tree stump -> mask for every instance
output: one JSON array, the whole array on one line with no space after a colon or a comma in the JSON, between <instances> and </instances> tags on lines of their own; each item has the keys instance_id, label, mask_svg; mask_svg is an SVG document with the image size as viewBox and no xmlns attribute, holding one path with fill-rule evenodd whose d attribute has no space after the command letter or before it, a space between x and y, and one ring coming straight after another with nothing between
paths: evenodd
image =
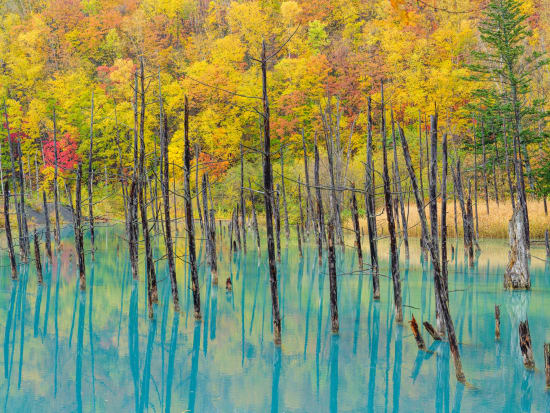
<instances>
[{"instance_id":1,"label":"tree stump","mask_svg":"<svg viewBox=\"0 0 550 413\"><path fill-rule=\"evenodd\" d=\"M526 320L519 323L519 343L524 365L527 369L534 369L535 365L532 349L532 346L530 334L528 321Z\"/></svg>"},{"instance_id":2,"label":"tree stump","mask_svg":"<svg viewBox=\"0 0 550 413\"><path fill-rule=\"evenodd\" d=\"M522 289L530 289L530 277L528 263L528 243L525 236L523 216L521 207L517 206L514 210L512 217L509 222L509 239L510 243L509 260L508 266L504 275L504 287L509 290Z\"/></svg>"}]
</instances>

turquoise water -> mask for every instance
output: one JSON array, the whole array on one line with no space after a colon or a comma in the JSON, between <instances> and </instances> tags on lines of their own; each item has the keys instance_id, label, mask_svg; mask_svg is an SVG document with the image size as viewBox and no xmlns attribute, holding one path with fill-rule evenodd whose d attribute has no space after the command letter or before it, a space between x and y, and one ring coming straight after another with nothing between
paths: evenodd
<instances>
[{"instance_id":1,"label":"turquoise water","mask_svg":"<svg viewBox=\"0 0 550 413\"><path fill-rule=\"evenodd\" d=\"M391 285L387 277L381 277L381 301L372 302L370 275L358 276L354 249L338 250L340 335L331 335L326 266L318 267L315 245L305 246L304 259L300 260L295 243L284 246L279 272L280 303L283 322L282 347L277 349L272 342L271 307L264 250L260 261L249 237L249 254L229 256L227 238L220 239L220 288L213 287L205 264L204 245L199 247L202 323L194 322L189 277L184 259L184 240L178 240L177 251L182 257L177 266L182 312L176 315L172 310L169 281L164 261L157 261L160 303L152 320L148 320L142 267L139 282L133 282L127 257L127 247L120 229L107 227L97 230L95 263L87 254L87 292L79 293L71 233L66 234L60 254L51 267L46 264L44 286L37 286L35 267L22 268L19 282L11 282L6 250L1 251L0 302L0 335L3 345L0 405L5 412L137 411L171 412L470 412L483 410L487 412L542 412L550 410L550 395L545 389L543 343L550 341L548 306L550 302L550 272L543 261L532 258L532 292L503 292L502 283L507 254L506 241L485 241L474 270L465 266L460 247L449 263L450 303L469 387L456 382L447 344L434 342L422 330L429 352L418 352L408 324L398 325L394 322ZM401 262L405 320L434 321L433 285L429 268L423 268L418 257L417 241L413 239L410 263ZM526 314L529 318L537 371L524 370L518 348L517 323ZM494 304L501 304L501 341L494 342ZM223 281L230 274L233 280L233 293L226 293ZM381 273L386 274L388 257L383 253ZM533 256L543 257L543 250L534 246ZM379 249L385 253L388 245L382 241Z\"/></svg>"}]
</instances>

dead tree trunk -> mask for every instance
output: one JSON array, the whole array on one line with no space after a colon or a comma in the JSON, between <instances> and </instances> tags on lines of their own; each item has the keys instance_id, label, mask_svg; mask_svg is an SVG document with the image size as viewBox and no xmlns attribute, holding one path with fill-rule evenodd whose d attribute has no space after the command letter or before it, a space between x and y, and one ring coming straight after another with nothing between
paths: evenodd
<instances>
[{"instance_id":1,"label":"dead tree trunk","mask_svg":"<svg viewBox=\"0 0 550 413\"><path fill-rule=\"evenodd\" d=\"M530 276L528 263L529 257L528 247L525 237L525 232L523 227L524 223L521 207L519 207L514 210L512 217L509 222L509 240L510 244L509 259L509 263L504 275L504 288L512 290L515 289L530 289Z\"/></svg>"},{"instance_id":2,"label":"dead tree trunk","mask_svg":"<svg viewBox=\"0 0 550 413\"><path fill-rule=\"evenodd\" d=\"M314 177L316 190L317 206L317 222L318 234L317 238L318 244L318 258L320 264L322 261L322 243L325 238L324 217L323 204L320 184L319 171L320 163L319 154L316 135L315 136L315 141L314 154L315 158L314 171Z\"/></svg>"},{"instance_id":3,"label":"dead tree trunk","mask_svg":"<svg viewBox=\"0 0 550 413\"><path fill-rule=\"evenodd\" d=\"M79 162L77 173L75 192L74 222L75 242L78 266L80 290L84 291L86 288L86 281L85 268L84 251L82 229L82 207L81 196L82 174L82 164Z\"/></svg>"},{"instance_id":4,"label":"dead tree trunk","mask_svg":"<svg viewBox=\"0 0 550 413\"><path fill-rule=\"evenodd\" d=\"M489 201L488 188L487 171L486 166L487 168L486 148L485 143L485 135L482 130L482 148L483 166L482 173L483 171L484 187L486 206L486 210L488 216L489 213Z\"/></svg>"},{"instance_id":5,"label":"dead tree trunk","mask_svg":"<svg viewBox=\"0 0 550 413\"><path fill-rule=\"evenodd\" d=\"M524 366L528 369L534 369L535 365L534 356L533 356L531 339L529 327L528 320L526 320L519 323L519 343L523 361Z\"/></svg>"},{"instance_id":6,"label":"dead tree trunk","mask_svg":"<svg viewBox=\"0 0 550 413\"><path fill-rule=\"evenodd\" d=\"M311 224L314 219L314 211L312 198L310 186L309 172L308 163L308 159L304 133L303 128L302 129L302 140L304 156L304 166L306 189L306 195L307 193L306 202L306 232L309 237L309 232L311 228Z\"/></svg>"},{"instance_id":7,"label":"dead tree trunk","mask_svg":"<svg viewBox=\"0 0 550 413\"><path fill-rule=\"evenodd\" d=\"M449 342L450 350L454 360L455 372L458 381L465 382L465 377L462 368L457 340L454 329L454 325L450 313L448 305L443 295L439 294L436 298L440 303ZM424 231L427 235L427 221L423 204L413 168L408 145L403 129L399 128L400 135L404 156L416 201L418 213L422 227L424 227ZM434 279L435 283L439 284L437 290L442 292L441 285L441 272L440 263L437 257L435 249L439 246L434 244L430 237L427 240L432 262L434 273Z\"/></svg>"},{"instance_id":8,"label":"dead tree trunk","mask_svg":"<svg viewBox=\"0 0 550 413\"><path fill-rule=\"evenodd\" d=\"M426 348L425 343L419 330L418 325L413 315L412 314L412 318L409 322L414 337L418 348L420 350L425 350Z\"/></svg>"},{"instance_id":9,"label":"dead tree trunk","mask_svg":"<svg viewBox=\"0 0 550 413\"><path fill-rule=\"evenodd\" d=\"M363 272L363 259L361 241L361 237L357 204L355 193L355 186L352 182L352 187L350 200L351 212L353 224L355 235L355 246L357 250L359 266L360 271ZM362 276L362 274L359 275Z\"/></svg>"},{"instance_id":10,"label":"dead tree trunk","mask_svg":"<svg viewBox=\"0 0 550 413\"><path fill-rule=\"evenodd\" d=\"M405 248L405 254L407 261L409 258L409 249L408 232L408 228L407 215L405 210L403 193L398 163L396 136L395 125L393 115L393 109L391 115L392 129L392 133L394 165L394 170L395 180L397 192L397 198L399 203L399 207L401 214L401 220L403 236L403 240ZM398 217L398 210L396 214Z\"/></svg>"},{"instance_id":11,"label":"dead tree trunk","mask_svg":"<svg viewBox=\"0 0 550 413\"><path fill-rule=\"evenodd\" d=\"M210 182L208 175L206 173L207 191L210 196L210 204L211 204L209 212L209 228L208 233L210 248L209 248L211 259L210 259L212 275L212 279L213 285L217 285L218 283L217 253L216 250L216 242L215 211L212 198Z\"/></svg>"},{"instance_id":12,"label":"dead tree trunk","mask_svg":"<svg viewBox=\"0 0 550 413\"><path fill-rule=\"evenodd\" d=\"M333 219L330 219L328 225L328 267L329 271L330 293L331 324L333 334L338 334L339 330L338 308L337 295L336 261L334 242L334 232Z\"/></svg>"},{"instance_id":13,"label":"dead tree trunk","mask_svg":"<svg viewBox=\"0 0 550 413\"><path fill-rule=\"evenodd\" d=\"M428 179L430 202L431 243L435 246L434 251L435 254L434 259L439 262L440 258L439 253L439 244L437 210L437 114L430 116L431 125L430 142L429 170ZM436 301L436 328L441 335L445 330L444 321L442 315L441 303L437 299L438 296L446 297L444 286L445 284L444 274L434 274L434 276L441 276L441 283L434 283L434 290ZM437 290L441 287L441 291Z\"/></svg>"},{"instance_id":14,"label":"dead tree trunk","mask_svg":"<svg viewBox=\"0 0 550 413\"><path fill-rule=\"evenodd\" d=\"M168 132L166 119L164 115L163 108L162 95L160 98L160 146L162 162L161 189L163 197L164 215L164 221L166 253L168 261L168 266L174 309L177 313L180 309L178 288L176 275L176 271L172 233L170 211L169 175L168 142Z\"/></svg>"},{"instance_id":15,"label":"dead tree trunk","mask_svg":"<svg viewBox=\"0 0 550 413\"><path fill-rule=\"evenodd\" d=\"M442 165L441 188L441 262L442 280L443 294L448 305L449 300L448 291L448 262L447 239L448 232L447 225L447 186L448 164L447 134L443 134L442 151Z\"/></svg>"},{"instance_id":16,"label":"dead tree trunk","mask_svg":"<svg viewBox=\"0 0 550 413\"><path fill-rule=\"evenodd\" d=\"M20 256L22 262L28 262L28 252L26 248L25 235L23 224L22 206L17 199L17 181L16 176L21 178L20 174L16 175L15 160L14 147L13 149L14 141L11 135L9 120L7 110L6 102L4 101L5 126L7 131L7 136L11 168L11 178L14 196L18 230L19 240ZM24 188L20 180L20 192L24 193Z\"/></svg>"},{"instance_id":17,"label":"dead tree trunk","mask_svg":"<svg viewBox=\"0 0 550 413\"><path fill-rule=\"evenodd\" d=\"M396 323L402 323L403 319L401 288L399 268L399 262L397 250L397 245L393 212L388 168L386 140L385 117L385 113L383 89L383 83L381 84L381 130L382 138L383 160L383 182L385 199L386 215L388 223L388 229L390 237L390 247L391 269L394 297L395 317Z\"/></svg>"},{"instance_id":18,"label":"dead tree trunk","mask_svg":"<svg viewBox=\"0 0 550 413\"><path fill-rule=\"evenodd\" d=\"M550 256L550 241L549 232L547 228L545 231L545 240L546 254L547 260Z\"/></svg>"},{"instance_id":19,"label":"dead tree trunk","mask_svg":"<svg viewBox=\"0 0 550 413\"><path fill-rule=\"evenodd\" d=\"M54 236L57 249L59 248L60 242L60 224L58 198L59 194L58 183L58 155L57 142L56 121L56 117L55 106L53 109L53 127L54 149L54 198L55 220L55 232Z\"/></svg>"},{"instance_id":20,"label":"dead tree trunk","mask_svg":"<svg viewBox=\"0 0 550 413\"><path fill-rule=\"evenodd\" d=\"M371 262L371 267L373 286L373 300L380 300L380 292L378 268L377 239L376 217L375 204L375 191L374 168L373 156L372 127L373 126L372 117L371 99L369 95L368 100L368 121L367 154L365 176L365 202L366 208L369 243Z\"/></svg>"},{"instance_id":21,"label":"dead tree trunk","mask_svg":"<svg viewBox=\"0 0 550 413\"><path fill-rule=\"evenodd\" d=\"M50 218L48 208L45 191L42 192L43 198L43 203L45 223L45 243L48 259L51 266L53 256L52 254L51 243Z\"/></svg>"},{"instance_id":22,"label":"dead tree trunk","mask_svg":"<svg viewBox=\"0 0 550 413\"><path fill-rule=\"evenodd\" d=\"M302 258L303 257L302 242L300 231L300 226L297 222L296 224L297 238L299 254L300 258Z\"/></svg>"},{"instance_id":23,"label":"dead tree trunk","mask_svg":"<svg viewBox=\"0 0 550 413\"><path fill-rule=\"evenodd\" d=\"M145 142L144 138L145 118L145 111L146 107L145 100L145 83L144 66L143 57L140 60L140 96L141 100L140 113L139 136L140 144L139 169L139 176L138 199L142 225L142 229L145 247L148 292L149 310L149 316L153 318L153 305L158 303L158 292L157 287L156 274L150 237L150 232L147 214L147 200L146 202L147 178L145 172Z\"/></svg>"},{"instance_id":24,"label":"dead tree trunk","mask_svg":"<svg viewBox=\"0 0 550 413\"><path fill-rule=\"evenodd\" d=\"M9 182L6 180L4 183L4 211L5 229L7 241L8 251L11 269L11 278L14 280L18 279L18 272L13 244L13 240L12 236L10 219L9 208L10 193L9 186Z\"/></svg>"},{"instance_id":25,"label":"dead tree trunk","mask_svg":"<svg viewBox=\"0 0 550 413\"><path fill-rule=\"evenodd\" d=\"M246 228L245 221L246 213L244 193L244 167L243 148L241 142L240 147L240 204L241 214L242 230L243 246L245 255L247 250L246 237Z\"/></svg>"},{"instance_id":26,"label":"dead tree trunk","mask_svg":"<svg viewBox=\"0 0 550 413\"><path fill-rule=\"evenodd\" d=\"M468 255L470 266L473 266L474 253L473 246L473 224L470 220L470 215L467 209L464 198L464 192L462 182L460 163L460 159L457 159L456 168L454 175L454 186L458 197L462 215L463 227L464 250Z\"/></svg>"},{"instance_id":27,"label":"dead tree trunk","mask_svg":"<svg viewBox=\"0 0 550 413\"><path fill-rule=\"evenodd\" d=\"M266 224L267 238L268 260L270 279L270 284L272 303L272 310L274 341L276 345L280 345L281 341L281 320L279 310L277 275L273 234L272 209L272 203L273 185L271 161L270 122L270 112L267 91L267 59L266 55L265 40L262 43L262 56L261 60L262 78L263 125L264 132L263 169L264 193Z\"/></svg>"},{"instance_id":28,"label":"dead tree trunk","mask_svg":"<svg viewBox=\"0 0 550 413\"><path fill-rule=\"evenodd\" d=\"M497 305L495 305L495 339L496 341L500 340L500 307Z\"/></svg>"},{"instance_id":29,"label":"dead tree trunk","mask_svg":"<svg viewBox=\"0 0 550 413\"><path fill-rule=\"evenodd\" d=\"M281 175L281 192L283 204L284 217L285 233L287 244L290 236L289 220L288 217L288 212L285 187L284 164L284 156L283 154L284 152L282 147L280 153Z\"/></svg>"},{"instance_id":30,"label":"dead tree trunk","mask_svg":"<svg viewBox=\"0 0 550 413\"><path fill-rule=\"evenodd\" d=\"M280 234L281 230L280 209L280 188L279 184L277 184L275 193L274 204L275 219L276 229L276 238L277 254L277 258L280 263L281 260L281 245Z\"/></svg>"},{"instance_id":31,"label":"dead tree trunk","mask_svg":"<svg viewBox=\"0 0 550 413\"><path fill-rule=\"evenodd\" d=\"M547 388L550 387L550 343L545 343L544 346L544 352L545 368L546 384Z\"/></svg>"},{"instance_id":32,"label":"dead tree trunk","mask_svg":"<svg viewBox=\"0 0 550 413\"><path fill-rule=\"evenodd\" d=\"M95 237L94 223L93 206L93 141L94 113L94 94L92 90L91 101L91 109L90 132L90 141L88 161L88 208L89 218L90 232L91 250L91 254L92 260L94 259Z\"/></svg>"},{"instance_id":33,"label":"dead tree trunk","mask_svg":"<svg viewBox=\"0 0 550 413\"><path fill-rule=\"evenodd\" d=\"M200 292L197 268L195 244L195 237L193 217L192 202L190 184L190 170L191 158L189 138L189 110L187 97L185 97L184 124L184 193L185 209L188 244L189 263L191 271L191 278L193 295L194 313L195 319L198 320L202 319L200 304Z\"/></svg>"},{"instance_id":34,"label":"dead tree trunk","mask_svg":"<svg viewBox=\"0 0 550 413\"><path fill-rule=\"evenodd\" d=\"M139 184L136 176L131 184L129 196L128 228L128 233L129 255L133 279L136 280L139 278L138 248L139 235L137 210L138 210L138 199Z\"/></svg>"},{"instance_id":35,"label":"dead tree trunk","mask_svg":"<svg viewBox=\"0 0 550 413\"><path fill-rule=\"evenodd\" d=\"M196 205L198 213L200 226L203 233L204 231L203 217L202 215L200 203L200 199L199 192L200 194L199 183L199 173L200 167L199 158L200 150L198 144L195 144L194 148L195 150L195 175L196 201Z\"/></svg>"},{"instance_id":36,"label":"dead tree trunk","mask_svg":"<svg viewBox=\"0 0 550 413\"><path fill-rule=\"evenodd\" d=\"M42 265L41 263L40 250L38 236L35 228L34 233L34 245L35 261L35 265L36 267L38 284L42 285L43 281Z\"/></svg>"},{"instance_id":37,"label":"dead tree trunk","mask_svg":"<svg viewBox=\"0 0 550 413\"><path fill-rule=\"evenodd\" d=\"M250 197L251 201L252 217L252 224L254 231L256 240L258 257L260 257L261 251L261 242L259 233L258 222L257 218L256 211L254 196L254 192L252 191L250 177L248 181L249 185Z\"/></svg>"}]
</instances>

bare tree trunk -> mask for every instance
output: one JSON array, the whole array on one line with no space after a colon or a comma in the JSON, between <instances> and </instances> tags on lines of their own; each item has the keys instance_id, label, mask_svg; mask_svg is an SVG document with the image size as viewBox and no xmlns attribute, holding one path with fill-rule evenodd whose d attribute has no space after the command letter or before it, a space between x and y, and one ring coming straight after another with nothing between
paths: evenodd
<instances>
[{"instance_id":1,"label":"bare tree trunk","mask_svg":"<svg viewBox=\"0 0 550 413\"><path fill-rule=\"evenodd\" d=\"M91 109L90 132L90 141L88 163L88 199L89 221L90 229L91 251L92 260L94 259L95 239L94 221L93 208L93 137L94 115L94 94L92 90L91 101Z\"/></svg>"},{"instance_id":2,"label":"bare tree trunk","mask_svg":"<svg viewBox=\"0 0 550 413\"><path fill-rule=\"evenodd\" d=\"M380 300L380 292L378 268L377 237L375 201L375 187L374 172L372 132L372 117L371 98L369 95L368 100L368 126L367 153L365 177L365 200L370 251L373 291L373 300Z\"/></svg>"},{"instance_id":3,"label":"bare tree trunk","mask_svg":"<svg viewBox=\"0 0 550 413\"><path fill-rule=\"evenodd\" d=\"M407 261L409 258L409 249L408 232L408 228L407 215L405 210L402 186L398 163L397 149L396 136L395 125L393 115L393 110L391 111L392 133L393 152L394 162L394 168L395 180L397 192L397 198L399 202L399 207L401 214L401 220L402 226L403 238L405 249L405 254ZM395 214L398 215L399 211Z\"/></svg>"},{"instance_id":4,"label":"bare tree trunk","mask_svg":"<svg viewBox=\"0 0 550 413\"><path fill-rule=\"evenodd\" d=\"M388 229L390 237L390 247L391 269L394 297L395 319L397 323L403 323L403 318L401 288L397 247L395 228L395 224L393 214L392 202L389 177L387 157L386 137L385 118L385 112L383 88L383 82L381 85L381 130L382 138L383 160L383 182L385 199L386 215L388 223Z\"/></svg>"},{"instance_id":5,"label":"bare tree trunk","mask_svg":"<svg viewBox=\"0 0 550 413\"><path fill-rule=\"evenodd\" d=\"M441 263L441 270L443 294L448 306L449 301L448 290L448 262L447 239L447 186L448 164L447 134L444 132L442 146L442 164L441 187ZM442 326L441 331L443 331L444 326Z\"/></svg>"},{"instance_id":6,"label":"bare tree trunk","mask_svg":"<svg viewBox=\"0 0 550 413\"><path fill-rule=\"evenodd\" d=\"M281 193L282 197L284 214L285 234L287 242L288 242L290 236L290 232L288 215L288 211L286 197L285 185L284 166L284 151L282 147L280 152L281 174Z\"/></svg>"},{"instance_id":7,"label":"bare tree trunk","mask_svg":"<svg viewBox=\"0 0 550 413\"><path fill-rule=\"evenodd\" d=\"M281 230L280 209L280 188L279 184L277 184L275 193L274 202L275 223L276 229L276 238L277 254L277 258L280 263L281 260L281 243L280 234Z\"/></svg>"},{"instance_id":8,"label":"bare tree trunk","mask_svg":"<svg viewBox=\"0 0 550 413\"><path fill-rule=\"evenodd\" d=\"M174 252L171 224L170 209L169 178L168 140L168 134L166 117L164 115L163 109L162 94L159 99L160 105L160 148L162 160L161 190L163 196L163 200L165 224L165 237L166 253L168 261L168 266L174 309L177 313L180 308L179 299Z\"/></svg>"},{"instance_id":9,"label":"bare tree trunk","mask_svg":"<svg viewBox=\"0 0 550 413\"><path fill-rule=\"evenodd\" d=\"M413 315L412 314L412 318L409 322L414 337L418 348L420 350L425 350L426 348L424 341L418 327L418 325Z\"/></svg>"},{"instance_id":10,"label":"bare tree trunk","mask_svg":"<svg viewBox=\"0 0 550 413\"><path fill-rule=\"evenodd\" d=\"M139 168L139 176L138 199L142 224L142 229L145 247L149 309L149 317L153 318L153 305L158 303L158 292L157 287L156 274L150 237L150 232L147 214L147 203L146 199L147 179L145 172L145 142L144 138L145 112L146 107L145 102L145 79L143 57L140 60L140 96L141 100L140 113L139 133L140 145Z\"/></svg>"},{"instance_id":11,"label":"bare tree trunk","mask_svg":"<svg viewBox=\"0 0 550 413\"><path fill-rule=\"evenodd\" d=\"M195 177L196 183L195 181L196 195L196 203L199 219L201 230L203 233L204 231L203 217L202 215L200 203L200 199L199 192L200 194L199 183L199 171L200 167L199 160L199 156L200 150L198 144L195 144L194 148L195 150Z\"/></svg>"},{"instance_id":12,"label":"bare tree trunk","mask_svg":"<svg viewBox=\"0 0 550 413\"><path fill-rule=\"evenodd\" d=\"M311 228L311 224L314 219L314 215L313 200L311 193L310 184L308 164L308 159L304 133L303 128L302 129L302 140L304 156L304 167L306 187L306 195L307 193L306 202L306 232L309 237L309 232ZM316 226L313 227L316 228Z\"/></svg>"},{"instance_id":13,"label":"bare tree trunk","mask_svg":"<svg viewBox=\"0 0 550 413\"><path fill-rule=\"evenodd\" d=\"M193 295L194 313L195 319L198 320L202 319L200 304L200 292L197 268L195 244L195 237L193 217L191 192L190 185L190 170L191 158L189 138L189 110L187 97L185 97L184 130L184 190L185 210L188 245L189 263L191 271L191 278Z\"/></svg>"},{"instance_id":14,"label":"bare tree trunk","mask_svg":"<svg viewBox=\"0 0 550 413\"><path fill-rule=\"evenodd\" d=\"M43 203L45 223L45 242L46 250L48 258L50 265L51 265L53 257L51 246L51 240L50 221L48 208L46 199L46 195L44 191L42 192L43 198Z\"/></svg>"},{"instance_id":15,"label":"bare tree trunk","mask_svg":"<svg viewBox=\"0 0 550 413\"><path fill-rule=\"evenodd\" d=\"M257 245L257 249L258 257L260 257L261 251L261 244L259 232L258 223L256 212L255 202L254 197L254 192L252 191L250 178L248 179L249 185L250 197L251 201L252 217L252 224L254 231Z\"/></svg>"},{"instance_id":16,"label":"bare tree trunk","mask_svg":"<svg viewBox=\"0 0 550 413\"><path fill-rule=\"evenodd\" d=\"M324 219L324 215L322 197L320 185L319 172L319 163L320 165L319 154L316 135L315 137L315 144L314 151L315 159L314 172L314 176L316 191L317 203L317 207L318 247L318 259L320 264L322 261L322 244L325 237Z\"/></svg>"},{"instance_id":17,"label":"bare tree trunk","mask_svg":"<svg viewBox=\"0 0 550 413\"><path fill-rule=\"evenodd\" d=\"M486 210L488 216L489 213L489 197L488 190L487 169L486 149L485 140L485 135L486 134L482 133L482 149L483 163L483 167L482 171L483 171L484 187L486 206Z\"/></svg>"},{"instance_id":18,"label":"bare tree trunk","mask_svg":"<svg viewBox=\"0 0 550 413\"><path fill-rule=\"evenodd\" d=\"M497 305L495 305L495 339L496 341L500 340L500 307Z\"/></svg>"},{"instance_id":19,"label":"bare tree trunk","mask_svg":"<svg viewBox=\"0 0 550 413\"><path fill-rule=\"evenodd\" d=\"M79 162L77 173L75 192L75 208L73 209L74 215L74 223L75 241L78 266L80 290L84 291L86 288L86 280L85 267L82 224L82 213L81 215L82 207L81 196L82 174L82 164Z\"/></svg>"},{"instance_id":20,"label":"bare tree trunk","mask_svg":"<svg viewBox=\"0 0 550 413\"><path fill-rule=\"evenodd\" d=\"M281 320L279 310L277 275L275 260L275 255L273 233L272 210L273 179L272 178L270 128L270 112L267 91L267 59L266 55L265 40L262 43L262 56L261 60L262 78L263 123L264 135L264 160L263 165L264 193L266 224L267 238L268 260L270 279L270 284L272 303L273 327L274 341L276 345L280 345L281 341Z\"/></svg>"},{"instance_id":21,"label":"bare tree trunk","mask_svg":"<svg viewBox=\"0 0 550 413\"><path fill-rule=\"evenodd\" d=\"M357 252L358 256L359 268L362 273L363 268L363 259L361 241L361 235L360 230L358 213L357 204L355 193L355 185L356 184L352 183L352 187L350 200L351 212L353 224L355 235L355 245ZM360 276L362 276L361 272Z\"/></svg>"},{"instance_id":22,"label":"bare tree trunk","mask_svg":"<svg viewBox=\"0 0 550 413\"><path fill-rule=\"evenodd\" d=\"M7 132L7 136L11 168L11 178L14 196L19 238L20 256L23 263L28 262L28 252L26 248L25 233L23 223L22 205L19 202L17 198L17 181L16 176L21 178L21 174L16 175L14 150L13 145L14 145L11 133L6 103L4 102L5 125ZM24 189L21 180L20 181L20 191L23 195Z\"/></svg>"},{"instance_id":23,"label":"bare tree trunk","mask_svg":"<svg viewBox=\"0 0 550 413\"><path fill-rule=\"evenodd\" d=\"M53 126L54 148L54 198L55 220L55 232L54 236L57 249L59 248L60 240L60 224L58 198L59 191L58 188L58 157L57 142L56 121L56 117L55 106L53 109Z\"/></svg>"},{"instance_id":24,"label":"bare tree trunk","mask_svg":"<svg viewBox=\"0 0 550 413\"><path fill-rule=\"evenodd\" d=\"M430 201L430 209L431 237L432 245L436 246L434 259L439 262L439 246L437 210L437 114L430 116L431 126L430 142L429 171L428 178ZM444 322L442 315L441 303L436 298L441 295L445 296L445 291L438 291L438 287L444 287L444 283L443 272L441 275L441 283L434 283L434 290L436 301L436 326L439 333L443 333L445 329Z\"/></svg>"},{"instance_id":25,"label":"bare tree trunk","mask_svg":"<svg viewBox=\"0 0 550 413\"><path fill-rule=\"evenodd\" d=\"M457 340L454 329L454 325L450 313L448 305L443 294L439 294L436 298L440 304L447 332L451 354L453 355L456 376L458 381L465 382L465 377L462 368ZM399 128L400 136L407 168L413 189L417 205L418 214L425 233L428 234L427 227L427 221L422 200L413 168L408 145L403 129ZM432 261L434 273L434 280L438 285L437 291L442 291L441 282L442 284L440 263L435 250L438 246L434 244L431 238L427 238L428 245Z\"/></svg>"},{"instance_id":26,"label":"bare tree trunk","mask_svg":"<svg viewBox=\"0 0 550 413\"><path fill-rule=\"evenodd\" d=\"M338 310L337 293L336 264L336 260L334 244L334 228L332 219L330 219L328 225L328 267L329 271L330 293L331 324L333 334L338 334L339 328Z\"/></svg>"},{"instance_id":27,"label":"bare tree trunk","mask_svg":"<svg viewBox=\"0 0 550 413\"><path fill-rule=\"evenodd\" d=\"M9 182L5 180L4 185L4 212L5 230L6 234L9 257L11 269L11 278L14 280L18 279L18 270L16 262L12 236L10 219L9 210L9 201L10 197Z\"/></svg>"},{"instance_id":28,"label":"bare tree trunk","mask_svg":"<svg viewBox=\"0 0 550 413\"><path fill-rule=\"evenodd\" d=\"M509 263L504 275L504 285L505 289L530 289L531 284L530 280L529 265L529 252L525 235L523 215L520 207L515 209L509 224L509 240L510 244L509 259Z\"/></svg>"},{"instance_id":29,"label":"bare tree trunk","mask_svg":"<svg viewBox=\"0 0 550 413\"><path fill-rule=\"evenodd\" d=\"M531 339L529 327L528 320L526 320L519 323L519 334L520 348L524 365L528 369L534 369L535 365L534 356L533 356Z\"/></svg>"},{"instance_id":30,"label":"bare tree trunk","mask_svg":"<svg viewBox=\"0 0 550 413\"><path fill-rule=\"evenodd\" d=\"M246 212L244 194L244 167L243 148L241 142L240 147L240 200L241 216L242 230L243 246L245 255L247 250L246 237L246 227L245 222Z\"/></svg>"},{"instance_id":31,"label":"bare tree trunk","mask_svg":"<svg viewBox=\"0 0 550 413\"><path fill-rule=\"evenodd\" d=\"M43 283L43 277L41 259L39 242L37 233L35 228L34 233L34 247L35 259L35 263L37 274L37 278L38 284L42 285Z\"/></svg>"}]
</instances>

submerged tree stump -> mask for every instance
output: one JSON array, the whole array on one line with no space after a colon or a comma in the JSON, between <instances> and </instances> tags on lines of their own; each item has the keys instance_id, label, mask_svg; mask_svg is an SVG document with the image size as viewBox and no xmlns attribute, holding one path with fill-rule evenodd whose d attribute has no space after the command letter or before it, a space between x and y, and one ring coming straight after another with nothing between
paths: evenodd
<instances>
[{"instance_id":1,"label":"submerged tree stump","mask_svg":"<svg viewBox=\"0 0 550 413\"><path fill-rule=\"evenodd\" d=\"M519 343L524 365L527 369L535 369L535 364L532 349L532 345L529 328L528 320L526 320L519 323Z\"/></svg>"},{"instance_id":2,"label":"submerged tree stump","mask_svg":"<svg viewBox=\"0 0 550 413\"><path fill-rule=\"evenodd\" d=\"M500 340L500 306L496 305L495 306L495 340Z\"/></svg>"},{"instance_id":3,"label":"submerged tree stump","mask_svg":"<svg viewBox=\"0 0 550 413\"><path fill-rule=\"evenodd\" d=\"M419 328L414 316L412 314L412 318L409 322L414 337L419 350L425 350L425 343L419 330Z\"/></svg>"},{"instance_id":4,"label":"submerged tree stump","mask_svg":"<svg viewBox=\"0 0 550 413\"><path fill-rule=\"evenodd\" d=\"M546 382L546 386L550 388L550 343L545 343L544 346L544 354L545 366Z\"/></svg>"},{"instance_id":5,"label":"submerged tree stump","mask_svg":"<svg viewBox=\"0 0 550 413\"><path fill-rule=\"evenodd\" d=\"M509 222L509 238L510 246L508 266L504 275L504 287L511 290L520 289L530 289L530 277L528 263L528 243L525 237L523 214L521 209L518 205L514 210L512 217Z\"/></svg>"}]
</instances>

